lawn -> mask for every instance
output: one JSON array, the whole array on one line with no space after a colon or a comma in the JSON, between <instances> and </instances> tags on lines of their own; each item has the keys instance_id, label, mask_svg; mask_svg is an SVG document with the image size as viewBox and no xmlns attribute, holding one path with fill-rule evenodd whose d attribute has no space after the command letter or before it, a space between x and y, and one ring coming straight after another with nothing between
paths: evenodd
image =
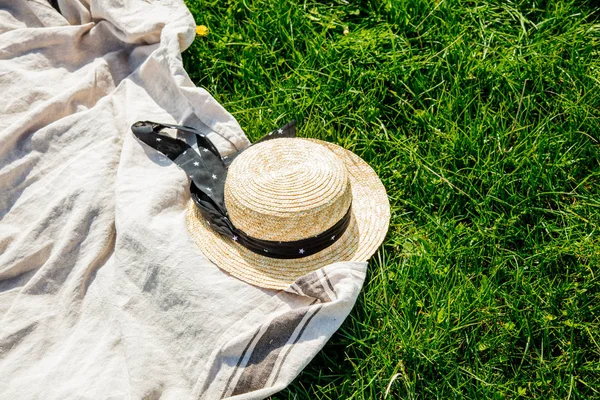
<instances>
[{"instance_id":1,"label":"lawn","mask_svg":"<svg viewBox=\"0 0 600 400\"><path fill-rule=\"evenodd\" d=\"M252 140L294 118L298 121L299 135L332 141L359 154L377 171L388 191L392 212L390 230L383 246L371 261L366 283L352 313L322 351L288 389L273 397L279 399L393 399L504 398L575 399L600 398L600 85L600 6L593 1L514 0L472 1L347 1L325 2L185 0L197 22L210 28L207 36L198 38L183 55L186 69L196 84L205 88L234 115Z\"/></svg>"}]
</instances>

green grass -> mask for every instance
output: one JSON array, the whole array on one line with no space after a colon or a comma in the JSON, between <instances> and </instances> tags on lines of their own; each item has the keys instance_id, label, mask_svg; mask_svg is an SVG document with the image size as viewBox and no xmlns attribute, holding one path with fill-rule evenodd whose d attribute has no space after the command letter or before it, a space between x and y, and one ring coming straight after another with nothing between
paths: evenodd
<instances>
[{"instance_id":1,"label":"green grass","mask_svg":"<svg viewBox=\"0 0 600 400\"><path fill-rule=\"evenodd\" d=\"M209 36L197 39L184 54L185 67L196 84L209 90L237 119L252 140L294 118L299 121L299 135L336 142L360 155L377 171L387 189L392 209L391 229L382 248L371 261L366 283L353 312L319 355L278 399L489 398L600 399L600 88L600 7L593 1L522 0L462 1L305 1L186 1L198 24L209 26Z\"/></svg>"}]
</instances>

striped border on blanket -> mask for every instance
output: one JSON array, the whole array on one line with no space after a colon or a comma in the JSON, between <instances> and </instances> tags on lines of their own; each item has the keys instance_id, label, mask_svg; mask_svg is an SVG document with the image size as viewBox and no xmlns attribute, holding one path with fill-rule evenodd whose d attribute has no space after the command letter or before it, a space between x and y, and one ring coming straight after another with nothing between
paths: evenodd
<instances>
[{"instance_id":1,"label":"striped border on blanket","mask_svg":"<svg viewBox=\"0 0 600 400\"><path fill-rule=\"evenodd\" d=\"M221 398L225 398L255 391L275 384L283 368L285 361L292 349L301 339L312 319L319 313L323 304L335 300L337 296L326 274L320 269L301 278L288 289L299 295L313 299L309 305L287 312L274 318L269 322L260 326L249 341L241 355L226 384Z\"/></svg>"}]
</instances>

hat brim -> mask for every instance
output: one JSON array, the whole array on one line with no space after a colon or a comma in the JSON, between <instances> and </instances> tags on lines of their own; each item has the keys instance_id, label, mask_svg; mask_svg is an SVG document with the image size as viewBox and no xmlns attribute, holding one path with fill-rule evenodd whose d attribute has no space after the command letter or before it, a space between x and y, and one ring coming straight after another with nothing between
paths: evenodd
<instances>
[{"instance_id":1,"label":"hat brim","mask_svg":"<svg viewBox=\"0 0 600 400\"><path fill-rule=\"evenodd\" d=\"M323 145L336 154L346 164L352 192L352 214L350 223L343 235L334 244L318 253L303 258L293 259L280 259L263 256L252 251L213 230L203 218L193 201L189 201L186 214L187 226L191 236L204 255L222 269L241 280L260 287L275 289L284 289L304 275L332 263L343 261L367 261L376 251L383 241L388 231L390 215L390 206L384 186L373 169L359 157L350 151L331 143L315 139L299 139L308 140Z\"/></svg>"}]
</instances>

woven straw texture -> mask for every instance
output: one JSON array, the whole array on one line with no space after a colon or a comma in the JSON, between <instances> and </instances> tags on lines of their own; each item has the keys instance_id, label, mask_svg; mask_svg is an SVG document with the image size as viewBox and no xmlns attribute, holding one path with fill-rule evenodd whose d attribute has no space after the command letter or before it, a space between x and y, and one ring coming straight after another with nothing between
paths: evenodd
<instances>
[{"instance_id":1,"label":"woven straw texture","mask_svg":"<svg viewBox=\"0 0 600 400\"><path fill-rule=\"evenodd\" d=\"M202 217L194 203L189 200L186 217L188 229L193 239L207 257L221 268L240 279L257 286L275 289L283 289L305 274L337 261L367 261L375 252L386 236L389 224L390 210L385 188L371 167L354 153L334 144L314 139L288 139L280 138L253 146L237 157L230 167L225 188L225 200L232 224L252 236L268 240L293 241L313 236L329 228L342 218L351 202L352 214L350 223L344 234L333 245L318 253L307 257L289 260L266 257L255 253L212 230Z\"/></svg>"},{"instance_id":2,"label":"woven straw texture","mask_svg":"<svg viewBox=\"0 0 600 400\"><path fill-rule=\"evenodd\" d=\"M352 195L346 168L342 160L324 146L309 141L287 138L281 138L252 146L236 159L229 169L225 186L225 204L231 220L236 227L254 238L273 241L295 241L316 235L331 227L345 215L352 200Z\"/></svg>"}]
</instances>

